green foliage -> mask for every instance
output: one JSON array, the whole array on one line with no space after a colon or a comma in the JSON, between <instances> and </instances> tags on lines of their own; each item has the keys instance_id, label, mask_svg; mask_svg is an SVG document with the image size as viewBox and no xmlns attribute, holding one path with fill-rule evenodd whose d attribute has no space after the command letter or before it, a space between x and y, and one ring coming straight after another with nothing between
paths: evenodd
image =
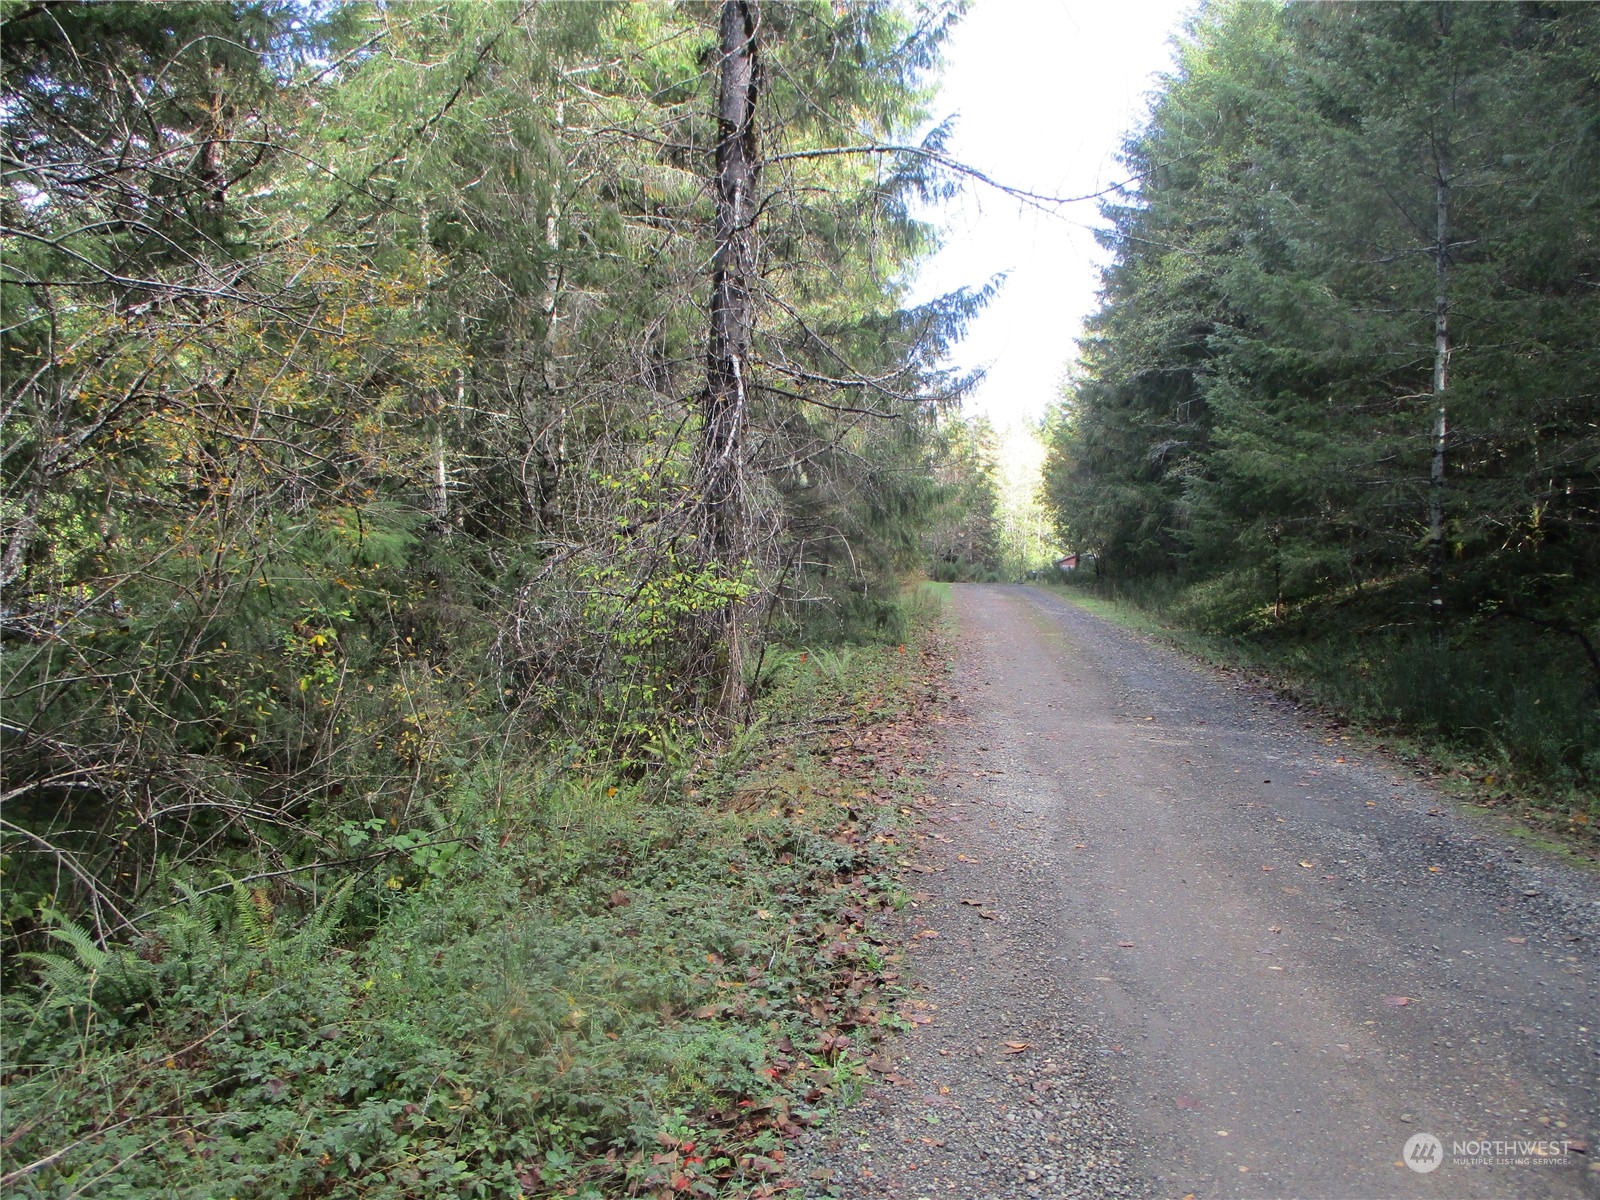
<instances>
[{"instance_id":1,"label":"green foliage","mask_svg":"<svg viewBox=\"0 0 1600 1200\"><path fill-rule=\"evenodd\" d=\"M1475 781L1479 797L1493 803L1517 801L1534 820L1586 841L1600 822L1596 746L1600 744L1600 705L1591 668L1575 639L1491 612L1476 622L1456 624L1442 642L1425 629L1383 623L1369 608L1347 605L1329 610L1310 605L1302 619L1278 620L1268 605L1247 621L1239 616L1244 597L1230 576L1199 584L1162 576L1130 579L1079 573L1063 582L1079 595L1110 602L1157 631L1174 635L1182 646L1225 664L1262 671L1291 692L1332 709L1346 719L1390 735L1413 739Z\"/></svg>"},{"instance_id":2,"label":"green foliage","mask_svg":"<svg viewBox=\"0 0 1600 1200\"><path fill-rule=\"evenodd\" d=\"M1372 690L1347 697L1360 710L1388 711L1419 727L1478 729L1539 778L1594 786L1593 767L1562 745L1586 735L1593 712L1587 668L1568 652L1600 635L1593 579L1600 568L1600 498L1595 394L1574 381L1592 377L1600 343L1594 276L1600 233L1600 153L1591 72L1600 58L1600 27L1591 8L1478 5L1315 7L1243 2L1212 7L1195 19L1147 123L1126 145L1139 186L1108 207L1106 297L1052 426L1044 486L1066 544L1099 554L1102 570L1126 585L1164 580L1183 593L1187 620L1238 635L1325 645L1348 633L1376 668ZM1506 732L1523 724L1516 690L1496 685L1482 663L1509 663L1507 621L1528 625L1519 635L1559 709L1550 742ZM1442 509L1445 629L1431 628L1423 583L1431 501ZM1451 425L1441 487L1430 488L1433 414L1443 403ZM1442 306L1451 341L1444 392L1433 392L1435 320ZM1437 219L1441 204L1449 220L1441 274ZM1447 693L1477 697L1458 712Z\"/></svg>"},{"instance_id":3,"label":"green foliage","mask_svg":"<svg viewBox=\"0 0 1600 1200\"><path fill-rule=\"evenodd\" d=\"M109 939L176 879L294 869L333 855L331 831L380 821L396 836L428 829L428 815L488 746L645 772L668 744L693 743L711 697L687 667L689 631L731 613L753 660L767 631L900 641L899 579L918 563L937 408L959 390L940 358L985 293L903 307L905 268L933 242L910 203L941 188L923 159L827 153L868 136L893 144L919 124L948 14L877 3L780 5L763 25L765 185L762 316L750 383L749 555L708 563L696 541L697 391L703 384L704 264L710 259L713 10L664 4L523 6L437 2L390 6L56 4L7 9L5 223L3 370L7 426L0 505L7 881L10 943L36 941L41 900Z\"/></svg>"},{"instance_id":4,"label":"green foliage","mask_svg":"<svg viewBox=\"0 0 1600 1200\"><path fill-rule=\"evenodd\" d=\"M934 239L913 206L947 186L922 155L840 153L864 138L898 144L924 123L929 77L953 12L884 2L778 4L763 10L761 314L748 373L750 472L741 482L748 551L708 559L696 531L714 146L716 7L659 3L6 3L3 94L0 529L4 982L7 1170L48 1159L18 1186L35 1195L435 1195L659 1191L709 1169L689 1127L741 1099L769 1115L722 1178L751 1177L789 1099L765 1074L782 1039L805 1024L791 1003L858 952L818 953L813 931L859 901L872 855L781 819L727 816L682 793L711 756L705 671L690 671L689 634L720 616L732 632L722 652L782 695L785 655L760 656L768 632L875 643L805 695L834 695L907 632L899 580L920 562L938 414L962 389L941 359L986 292L906 307L903 280ZM755 725L736 737L723 775L760 744Z\"/></svg>"},{"instance_id":5,"label":"green foliage","mask_svg":"<svg viewBox=\"0 0 1600 1200\"><path fill-rule=\"evenodd\" d=\"M985 417L974 420L947 422L943 427L935 473L941 491L925 537L931 562L929 572L934 579L948 581L996 578L1001 557L997 449L995 431Z\"/></svg>"},{"instance_id":6,"label":"green foliage","mask_svg":"<svg viewBox=\"0 0 1600 1200\"><path fill-rule=\"evenodd\" d=\"M105 1194L133 1196L290 1195L621 1195L646 1185L664 1148L713 1195L750 1195L768 1178L758 1160L777 1145L771 1130L851 1091L859 1068L835 1052L794 1062L837 1019L830 997L843 973L884 969L861 908L886 901L884 847L825 833L842 781L809 746L779 751L759 723L707 775L632 784L603 774L542 774L486 762L451 794L447 818L462 851L442 861L381 825L348 825L341 833L351 851L385 850L372 869L313 899L284 881L230 881L204 895L189 887L125 949L105 950L81 927L51 914L51 938L63 951L34 956L34 984L6 989L4 1103L19 1136L7 1150L7 1168L70 1149L19 1180L15 1195L63 1196L92 1179ZM820 674L791 651L779 656L764 710L788 721L855 711L865 723L904 709L908 656L885 647L840 652ZM789 800L741 815L738 794L774 795L776 784L749 781L754 768L783 781ZM856 803L888 819L896 797Z\"/></svg>"}]
</instances>

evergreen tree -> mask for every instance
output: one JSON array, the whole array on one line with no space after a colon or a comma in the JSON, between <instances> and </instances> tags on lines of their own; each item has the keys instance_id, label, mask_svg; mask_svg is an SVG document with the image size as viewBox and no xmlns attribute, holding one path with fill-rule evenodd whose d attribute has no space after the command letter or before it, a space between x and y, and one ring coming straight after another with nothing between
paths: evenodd
<instances>
[{"instance_id":1,"label":"evergreen tree","mask_svg":"<svg viewBox=\"0 0 1600 1200\"><path fill-rule=\"evenodd\" d=\"M1098 552L1113 581L1156 582L1193 621L1283 641L1329 690L1359 711L1407 720L1506 754L1545 778L1596 779L1594 712L1585 698L1600 679L1598 401L1588 386L1600 337L1595 248L1600 231L1600 146L1593 88L1584 75L1598 60L1596 9L1574 5L1457 4L1285 6L1243 0L1203 11L1127 155L1139 183L1106 210L1113 261L1064 401L1052 418L1045 488L1068 546ZM1513 674L1565 699L1548 721L1527 722Z\"/></svg>"},{"instance_id":2,"label":"evergreen tree","mask_svg":"<svg viewBox=\"0 0 1600 1200\"><path fill-rule=\"evenodd\" d=\"M8 5L5 45L5 417L3 525L7 818L39 883L67 863L80 891L58 901L111 934L126 903L190 863L290 862L342 821L404 823L472 761L472 745L568 745L571 754L646 768L653 745L691 732L709 710L735 718L755 646L778 625L795 634L892 636L900 573L918 564L937 409L961 390L941 358L984 293L905 308L906 269L933 241L910 204L942 187L924 156L859 153L862 136L893 145L920 123L949 11L813 2L731 5L757 36L759 92L741 215L718 228L718 74L728 60L719 9L671 4L427 3L317 7L262 3ZM726 532L706 542L707 449L719 445L705 366L734 348L742 387ZM732 229L748 240L737 339L709 344L716 250Z\"/></svg>"},{"instance_id":3,"label":"evergreen tree","mask_svg":"<svg viewBox=\"0 0 1600 1200\"><path fill-rule=\"evenodd\" d=\"M1432 5L1312 9L1236 3L1200 17L1145 130L1129 144L1139 190L1109 212L1114 263L1064 411L1056 420L1048 488L1069 541L1105 550L1107 568L1135 574L1182 568L1195 577L1228 573L1239 604L1281 614L1286 604L1381 580L1444 579L1453 611L1468 612L1484 597L1592 569L1592 480L1565 473L1593 457L1592 440L1573 417L1588 406L1545 369L1582 373L1594 349L1591 274L1596 169L1591 99L1571 70L1594 52L1594 15L1586 9ZM1548 503L1574 514L1550 537ZM1562 477L1534 478L1554 453ZM1439 408L1449 407L1448 436L1440 438ZM1560 329L1560 350L1543 338Z\"/></svg>"}]
</instances>

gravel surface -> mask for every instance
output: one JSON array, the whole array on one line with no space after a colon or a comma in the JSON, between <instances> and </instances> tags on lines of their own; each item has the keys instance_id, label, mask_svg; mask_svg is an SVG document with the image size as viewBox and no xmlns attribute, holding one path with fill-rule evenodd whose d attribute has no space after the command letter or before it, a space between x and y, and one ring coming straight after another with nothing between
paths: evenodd
<instances>
[{"instance_id":1,"label":"gravel surface","mask_svg":"<svg viewBox=\"0 0 1600 1200\"><path fill-rule=\"evenodd\" d=\"M917 895L902 915L918 986L915 1030L886 1052L868 1097L798 1151L793 1164L807 1195L851 1197L1405 1197L1600 1196L1600 955L1600 879L1509 839L1496 822L1458 813L1436 789L1266 691L1151 644L1039 589L965 585L954 590L962 629L953 703L936 731L943 768L906 883ZM1404 1166L1401 1147L1418 1132L1440 1138L1442 1166L1424 1175ZM1515 1147L1457 1147L1481 1139L1568 1143L1565 1153L1533 1155Z\"/></svg>"}]
</instances>

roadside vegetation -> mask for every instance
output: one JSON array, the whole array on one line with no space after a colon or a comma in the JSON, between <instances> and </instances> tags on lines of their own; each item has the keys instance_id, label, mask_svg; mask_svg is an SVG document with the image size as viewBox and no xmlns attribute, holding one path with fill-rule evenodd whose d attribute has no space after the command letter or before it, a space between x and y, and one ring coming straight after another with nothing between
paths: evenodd
<instances>
[{"instance_id":1,"label":"roadside vegetation","mask_svg":"<svg viewBox=\"0 0 1600 1200\"><path fill-rule=\"evenodd\" d=\"M1073 585L1139 605L1164 621L1224 641L1235 660L1256 664L1351 717L1467 756L1486 801L1531 805L1547 825L1592 842L1600 813L1600 399L1600 112L1592 82L1600 55L1600 11L1585 5L1282 6L1248 0L1208 7L1183 38L1178 65L1125 149L1134 184L1107 206L1105 296L1050 425L1044 488L1064 543L1094 563Z\"/></svg>"},{"instance_id":2,"label":"roadside vegetation","mask_svg":"<svg viewBox=\"0 0 1600 1200\"><path fill-rule=\"evenodd\" d=\"M939 129L915 143L954 6L883 3L102 3L2 1L0 633L0 993L0 1190L37 1197L760 1195L778 1186L784 1136L855 1084L861 1037L893 1021L891 968L866 919L887 898L904 784L874 745L924 703L929 594L902 590L930 561L929 528L959 522L963 389L944 354L986 292L906 305L905 280L936 238L911 209L957 186Z\"/></svg>"},{"instance_id":3,"label":"roadside vegetation","mask_svg":"<svg viewBox=\"0 0 1600 1200\"><path fill-rule=\"evenodd\" d=\"M105 948L70 917L49 913L49 949L29 955L40 987L7 989L6 1013L7 1194L22 1196L431 1196L773 1195L784 1179L784 1142L824 1110L859 1093L872 1040L909 1023L899 1008L897 950L873 934L872 914L898 899L896 831L919 800L914 728L929 715L945 679L936 595L913 592L907 603L924 636L906 645L880 643L769 654L756 720L718 754L687 747L643 780L593 768L561 770L499 758L483 761L438 799L425 834L378 827L345 830L349 855L365 859L316 898L284 896L271 879L237 880L209 890L179 881L176 899L142 922L137 939Z\"/></svg>"},{"instance_id":4,"label":"roadside vegetation","mask_svg":"<svg viewBox=\"0 0 1600 1200\"><path fill-rule=\"evenodd\" d=\"M1552 649L1544 641L1506 642L1494 647L1507 661L1475 661L1472 648L1365 638L1336 625L1310 630L1289 627L1245 635L1206 623L1182 584L1155 582L1128 586L1084 572L1065 578L1046 576L1043 582L1068 592L1074 601L1122 625L1167 642L1220 668L1238 671L1318 711L1350 733L1366 737L1401 762L1431 776L1463 800L1512 822L1516 829L1587 858L1600 858L1600 795L1594 785L1560 765L1593 734L1585 722L1592 719L1581 699L1585 679L1580 663L1538 658ZM1451 691L1441 698L1434 684L1442 675Z\"/></svg>"}]
</instances>

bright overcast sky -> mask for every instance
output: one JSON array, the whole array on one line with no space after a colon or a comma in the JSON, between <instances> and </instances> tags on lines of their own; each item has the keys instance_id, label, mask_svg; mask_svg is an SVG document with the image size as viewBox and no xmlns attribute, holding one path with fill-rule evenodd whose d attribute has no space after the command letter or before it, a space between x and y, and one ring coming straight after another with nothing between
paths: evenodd
<instances>
[{"instance_id":1,"label":"bright overcast sky","mask_svg":"<svg viewBox=\"0 0 1600 1200\"><path fill-rule=\"evenodd\" d=\"M948 45L943 88L934 112L958 115L951 149L955 157L1008 184L1044 194L1074 196L1096 191L1123 178L1115 157L1125 134L1141 120L1157 75L1171 66L1171 40L1194 0L977 0ZM959 366L988 368L985 383L966 401L968 414L987 413L1001 431L1035 423L1054 397L1085 317L1095 309L1099 265L1105 258L1089 231L1100 219L1093 201L1068 207L1057 217L1029 209L993 190L976 184L944 214L947 245L924 267L914 291L918 301L1007 272L1006 284L955 354ZM1021 449L1013 436L1006 439L1008 459Z\"/></svg>"}]
</instances>

